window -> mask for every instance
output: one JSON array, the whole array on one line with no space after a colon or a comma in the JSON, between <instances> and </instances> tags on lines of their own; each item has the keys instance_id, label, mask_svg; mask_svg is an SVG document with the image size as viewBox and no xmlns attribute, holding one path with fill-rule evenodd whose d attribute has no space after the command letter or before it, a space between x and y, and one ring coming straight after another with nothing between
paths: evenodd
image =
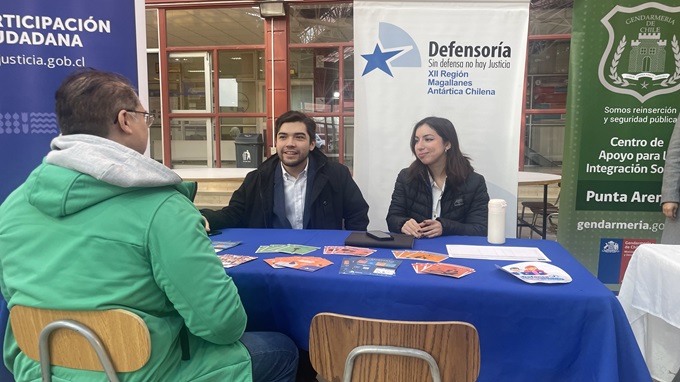
<instances>
[{"instance_id":1,"label":"window","mask_svg":"<svg viewBox=\"0 0 680 382\"><path fill-rule=\"evenodd\" d=\"M322 149L327 156L333 160L343 162L348 158L353 157L353 145L348 145L344 135L347 121L353 121L354 103L354 85L353 14L352 4L344 3L316 5L296 5L290 7L290 47L289 51L291 108L305 112L317 120L317 132L324 145Z\"/></svg>"},{"instance_id":2,"label":"window","mask_svg":"<svg viewBox=\"0 0 680 382\"><path fill-rule=\"evenodd\" d=\"M167 10L167 47L225 46L232 46L256 44L263 44L264 38L264 22L257 10L250 7L240 8L211 8L172 10Z\"/></svg>"},{"instance_id":3,"label":"window","mask_svg":"<svg viewBox=\"0 0 680 382\"><path fill-rule=\"evenodd\" d=\"M520 151L524 153L520 168L533 168L540 169L547 168L553 171L560 168L562 164L568 76L570 49L570 36L572 25L572 15L573 1L564 0L560 1L533 1L530 7L530 22L527 58L526 101L524 107L524 139Z\"/></svg>"},{"instance_id":4,"label":"window","mask_svg":"<svg viewBox=\"0 0 680 382\"><path fill-rule=\"evenodd\" d=\"M239 132L263 133L265 124L264 81L263 57L264 53L264 20L260 17L256 7L232 7L153 10L147 10L147 44L151 51L161 52L168 60L150 59L149 76L152 109L164 103L170 114L159 117L156 129L152 126L151 150L153 158L176 167L236 167L233 137ZM157 25L167 25L161 32L166 38L158 40ZM166 19L157 21L156 14ZM153 96L157 92L159 97L154 101ZM167 46L159 46L164 39Z\"/></svg>"}]
</instances>

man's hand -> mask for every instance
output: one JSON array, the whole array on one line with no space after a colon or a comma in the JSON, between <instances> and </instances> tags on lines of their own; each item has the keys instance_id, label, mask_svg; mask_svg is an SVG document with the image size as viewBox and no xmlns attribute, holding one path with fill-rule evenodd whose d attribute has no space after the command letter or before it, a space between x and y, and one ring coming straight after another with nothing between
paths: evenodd
<instances>
[{"instance_id":1,"label":"man's hand","mask_svg":"<svg viewBox=\"0 0 680 382\"><path fill-rule=\"evenodd\" d=\"M204 220L205 224L204 223L206 231L206 232L210 232L210 226L208 221L206 217L204 216L202 216Z\"/></svg>"},{"instance_id":2,"label":"man's hand","mask_svg":"<svg viewBox=\"0 0 680 382\"><path fill-rule=\"evenodd\" d=\"M679 204L676 202L666 202L662 204L662 209L664 214L667 218L674 219L677 217L677 212Z\"/></svg>"},{"instance_id":3,"label":"man's hand","mask_svg":"<svg viewBox=\"0 0 680 382\"><path fill-rule=\"evenodd\" d=\"M440 221L436 220L428 219L420 223L420 232L426 237L431 238L441 236L443 232L443 228Z\"/></svg>"}]
</instances>

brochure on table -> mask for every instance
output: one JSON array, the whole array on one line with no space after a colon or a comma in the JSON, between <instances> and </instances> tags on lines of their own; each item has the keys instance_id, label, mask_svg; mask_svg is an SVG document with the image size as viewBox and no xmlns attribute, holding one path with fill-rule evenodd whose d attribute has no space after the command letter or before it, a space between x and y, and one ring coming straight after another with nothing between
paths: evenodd
<instances>
[{"instance_id":1,"label":"brochure on table","mask_svg":"<svg viewBox=\"0 0 680 382\"><path fill-rule=\"evenodd\" d=\"M257 257L253 256L238 255L230 254L225 254L221 255L218 255L218 257L222 263L224 268L231 268L250 261L257 259Z\"/></svg>"},{"instance_id":2,"label":"brochure on table","mask_svg":"<svg viewBox=\"0 0 680 382\"><path fill-rule=\"evenodd\" d=\"M550 284L555 283L568 283L572 281L571 276L566 272L560 268L551 264L540 262L522 262L503 266L495 265L500 269L510 274L527 283L546 283Z\"/></svg>"},{"instance_id":3,"label":"brochure on table","mask_svg":"<svg viewBox=\"0 0 680 382\"><path fill-rule=\"evenodd\" d=\"M313 272L332 264L332 262L324 258L309 256L293 256L289 257L278 257L266 259L264 261L274 268L288 268L306 271Z\"/></svg>"},{"instance_id":4,"label":"brochure on table","mask_svg":"<svg viewBox=\"0 0 680 382\"><path fill-rule=\"evenodd\" d=\"M291 254L304 255L315 251L321 248L319 247L309 246L297 244L271 244L260 246L256 251L256 253L278 253L276 252Z\"/></svg>"},{"instance_id":5,"label":"brochure on table","mask_svg":"<svg viewBox=\"0 0 680 382\"><path fill-rule=\"evenodd\" d=\"M242 243L239 241L213 241L212 244L216 252L219 252L236 246Z\"/></svg>"},{"instance_id":6,"label":"brochure on table","mask_svg":"<svg viewBox=\"0 0 680 382\"><path fill-rule=\"evenodd\" d=\"M429 263L413 263L412 266L415 272L419 274L428 274L459 278L475 272L473 268L452 264L439 263L435 264Z\"/></svg>"},{"instance_id":7,"label":"brochure on table","mask_svg":"<svg viewBox=\"0 0 680 382\"><path fill-rule=\"evenodd\" d=\"M396 271L402 261L393 259L367 258L344 258L341 265L340 274L361 275L381 276L386 277L392 277L396 275Z\"/></svg>"}]
</instances>

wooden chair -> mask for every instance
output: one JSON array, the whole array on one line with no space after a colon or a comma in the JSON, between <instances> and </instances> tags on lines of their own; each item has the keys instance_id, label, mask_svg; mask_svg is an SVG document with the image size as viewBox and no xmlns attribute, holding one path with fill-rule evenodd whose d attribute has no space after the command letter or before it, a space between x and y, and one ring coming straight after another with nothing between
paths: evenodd
<instances>
[{"instance_id":1,"label":"wooden chair","mask_svg":"<svg viewBox=\"0 0 680 382\"><path fill-rule=\"evenodd\" d=\"M116 372L131 372L139 369L147 363L151 351L150 338L147 326L139 316L131 312L121 309L98 311L72 311L41 309L17 305L10 310L10 321L15 338L21 351L41 365L42 381L51 381L51 365L87 370L104 371L111 382L118 382Z\"/></svg>"},{"instance_id":2,"label":"wooden chair","mask_svg":"<svg viewBox=\"0 0 680 382\"><path fill-rule=\"evenodd\" d=\"M312 365L319 375L329 381L358 382L417 382L426 381L441 382L471 382L477 379L480 368L480 353L478 333L474 326L463 322L413 322L381 320L348 316L330 313L320 313L313 318L310 331L309 351Z\"/></svg>"},{"instance_id":3,"label":"wooden chair","mask_svg":"<svg viewBox=\"0 0 680 382\"><path fill-rule=\"evenodd\" d=\"M548 222L548 226L547 228L549 232L552 232L557 233L559 216L559 210L556 211L548 214L547 217Z\"/></svg>"},{"instance_id":4,"label":"wooden chair","mask_svg":"<svg viewBox=\"0 0 680 382\"><path fill-rule=\"evenodd\" d=\"M532 227L542 232L542 217L545 213L548 216L559 213L559 209L560 191L558 194L554 203L549 202L545 205L546 209L544 211L544 206L543 201L521 201L522 209L520 217L520 221L524 221L525 217L525 212L528 207L532 213L532 220L529 225L530 231L530 238L533 238L534 231L530 228ZM518 229L517 236L520 239L523 226L518 224L517 231ZM561 188L561 182L557 184ZM539 216L541 220L539 225Z\"/></svg>"}]
</instances>

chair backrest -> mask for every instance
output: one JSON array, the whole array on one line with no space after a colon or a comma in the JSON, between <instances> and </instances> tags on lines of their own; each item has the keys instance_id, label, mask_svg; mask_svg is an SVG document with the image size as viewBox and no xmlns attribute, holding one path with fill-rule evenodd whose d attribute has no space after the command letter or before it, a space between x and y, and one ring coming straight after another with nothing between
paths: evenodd
<instances>
[{"instance_id":1,"label":"chair backrest","mask_svg":"<svg viewBox=\"0 0 680 382\"><path fill-rule=\"evenodd\" d=\"M149 332L147 326L139 316L129 311L118 309L99 311L73 311L42 309L16 305L10 310L10 321L15 338L21 351L34 360L40 362L39 337L41 332L48 324L61 320L71 320L86 326L98 336L108 353L115 370L119 372L128 372L138 370L146 364L149 358L151 349ZM101 362L87 339L73 330L65 329L58 329L52 333L49 343L50 364L69 368L99 371L103 370Z\"/></svg>"},{"instance_id":2,"label":"chair backrest","mask_svg":"<svg viewBox=\"0 0 680 382\"><path fill-rule=\"evenodd\" d=\"M479 338L476 328L469 323L459 322L412 322L371 319L327 313L320 313L314 317L311 324L309 349L312 366L325 379L331 381L340 381L343 376L346 360L350 352L357 347L369 345L402 347L424 351L432 356L438 366L442 381L451 382L471 382L477 379L480 368L480 357ZM428 363L418 358L390 355L362 354L355 361L351 381L390 382L418 382L431 380Z\"/></svg>"}]
</instances>

